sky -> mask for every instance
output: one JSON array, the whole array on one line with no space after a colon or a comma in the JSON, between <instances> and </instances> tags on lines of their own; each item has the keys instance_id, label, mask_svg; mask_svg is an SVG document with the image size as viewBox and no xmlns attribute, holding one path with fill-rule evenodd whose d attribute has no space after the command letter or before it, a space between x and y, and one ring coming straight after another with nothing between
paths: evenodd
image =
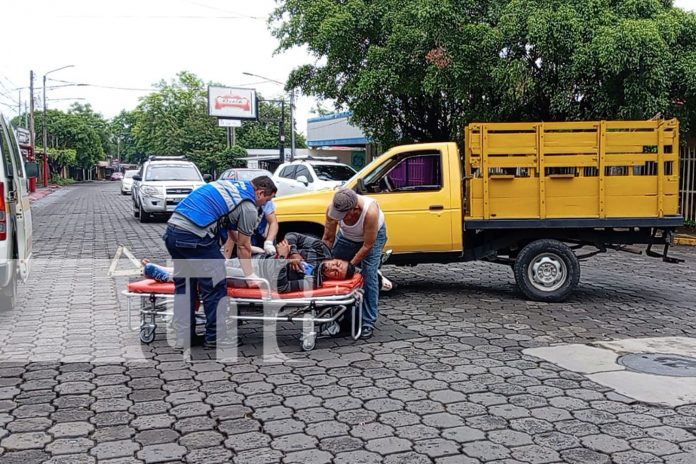
<instances>
[{"instance_id":1,"label":"sky","mask_svg":"<svg viewBox=\"0 0 696 464\"><path fill-rule=\"evenodd\" d=\"M109 118L136 107L138 99L151 91L153 84L163 79L170 81L182 70L191 71L205 82L217 82L227 86L255 88L266 98L277 98L284 93L281 85L242 74L246 72L283 82L294 67L316 61L303 48L276 54L277 40L270 33L266 20L276 5L273 0L3 0L2 12L3 51L0 55L0 111L11 118L16 114L21 91L21 102L27 102L30 69L36 73L35 83L37 108L41 106L40 91L43 73L69 65L74 66L48 74L47 107L65 110L75 101L91 104L94 110ZM309 112L317 104L314 97L299 96L296 105L296 129L306 135L306 120L314 115ZM674 0L676 6L696 12L696 0ZM62 84L50 79L91 85L50 88Z\"/></svg>"}]
</instances>

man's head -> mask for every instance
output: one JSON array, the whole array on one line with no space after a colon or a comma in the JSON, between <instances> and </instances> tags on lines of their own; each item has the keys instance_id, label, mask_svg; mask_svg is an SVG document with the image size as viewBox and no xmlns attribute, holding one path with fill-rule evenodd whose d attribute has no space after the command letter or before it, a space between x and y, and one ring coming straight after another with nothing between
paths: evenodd
<instances>
[{"instance_id":1,"label":"man's head","mask_svg":"<svg viewBox=\"0 0 696 464\"><path fill-rule=\"evenodd\" d=\"M328 215L331 219L338 221L344 220L347 216L351 216L358 212L359 212L358 200L358 196L352 189L346 188L340 188L335 192L332 202L329 208Z\"/></svg>"},{"instance_id":2,"label":"man's head","mask_svg":"<svg viewBox=\"0 0 696 464\"><path fill-rule=\"evenodd\" d=\"M321 265L322 276L327 280L347 280L352 278L356 271L356 267L347 261L339 259L332 259L324 261Z\"/></svg>"},{"instance_id":3,"label":"man's head","mask_svg":"<svg viewBox=\"0 0 696 464\"><path fill-rule=\"evenodd\" d=\"M261 176L254 178L251 182L254 187L256 195L256 204L259 206L264 206L268 201L272 200L275 195L277 191L277 188L273 181L270 177L266 176Z\"/></svg>"}]
</instances>

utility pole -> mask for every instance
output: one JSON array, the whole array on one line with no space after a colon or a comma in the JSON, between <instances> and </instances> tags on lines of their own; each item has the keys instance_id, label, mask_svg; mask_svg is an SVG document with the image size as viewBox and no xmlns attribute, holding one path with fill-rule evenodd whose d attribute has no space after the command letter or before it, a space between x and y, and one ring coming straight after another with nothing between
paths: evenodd
<instances>
[{"instance_id":1,"label":"utility pole","mask_svg":"<svg viewBox=\"0 0 696 464\"><path fill-rule=\"evenodd\" d=\"M290 112L291 134L291 146L290 161L294 161L295 157L295 149L296 145L295 136L295 120L294 116L295 104L295 89L293 88L290 93Z\"/></svg>"},{"instance_id":2,"label":"utility pole","mask_svg":"<svg viewBox=\"0 0 696 464\"><path fill-rule=\"evenodd\" d=\"M285 141L285 125L284 110L285 106L284 104L284 100L281 100L281 110L280 127L279 129L280 133L279 146L279 161L282 165L285 161L284 151Z\"/></svg>"},{"instance_id":3,"label":"utility pole","mask_svg":"<svg viewBox=\"0 0 696 464\"><path fill-rule=\"evenodd\" d=\"M30 99L29 106L30 110L29 119L30 143L33 151L35 148L35 140L34 105L34 73L32 69L30 72Z\"/></svg>"}]
</instances>

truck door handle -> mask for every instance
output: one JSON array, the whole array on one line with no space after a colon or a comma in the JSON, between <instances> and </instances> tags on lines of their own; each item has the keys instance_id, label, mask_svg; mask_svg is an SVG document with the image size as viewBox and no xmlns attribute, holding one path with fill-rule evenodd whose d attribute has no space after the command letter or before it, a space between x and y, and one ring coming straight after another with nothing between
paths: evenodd
<instances>
[{"instance_id":1,"label":"truck door handle","mask_svg":"<svg viewBox=\"0 0 696 464\"><path fill-rule=\"evenodd\" d=\"M443 210L444 208L444 206L442 205L431 205L429 208L429 210Z\"/></svg>"}]
</instances>

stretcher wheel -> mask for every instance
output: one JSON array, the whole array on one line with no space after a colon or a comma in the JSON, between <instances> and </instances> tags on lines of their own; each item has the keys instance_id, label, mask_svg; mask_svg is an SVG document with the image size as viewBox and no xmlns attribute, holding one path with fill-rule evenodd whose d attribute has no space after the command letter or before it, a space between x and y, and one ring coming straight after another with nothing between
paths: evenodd
<instances>
[{"instance_id":1,"label":"stretcher wheel","mask_svg":"<svg viewBox=\"0 0 696 464\"><path fill-rule=\"evenodd\" d=\"M155 326L151 327L147 326L149 327L142 327L140 330L139 337L141 342L145 344L149 344L153 342L155 338Z\"/></svg>"},{"instance_id":2,"label":"stretcher wheel","mask_svg":"<svg viewBox=\"0 0 696 464\"><path fill-rule=\"evenodd\" d=\"M309 335L303 338L302 341L302 349L305 351L310 351L314 349L316 342L316 334L312 334L314 335Z\"/></svg>"}]
</instances>

